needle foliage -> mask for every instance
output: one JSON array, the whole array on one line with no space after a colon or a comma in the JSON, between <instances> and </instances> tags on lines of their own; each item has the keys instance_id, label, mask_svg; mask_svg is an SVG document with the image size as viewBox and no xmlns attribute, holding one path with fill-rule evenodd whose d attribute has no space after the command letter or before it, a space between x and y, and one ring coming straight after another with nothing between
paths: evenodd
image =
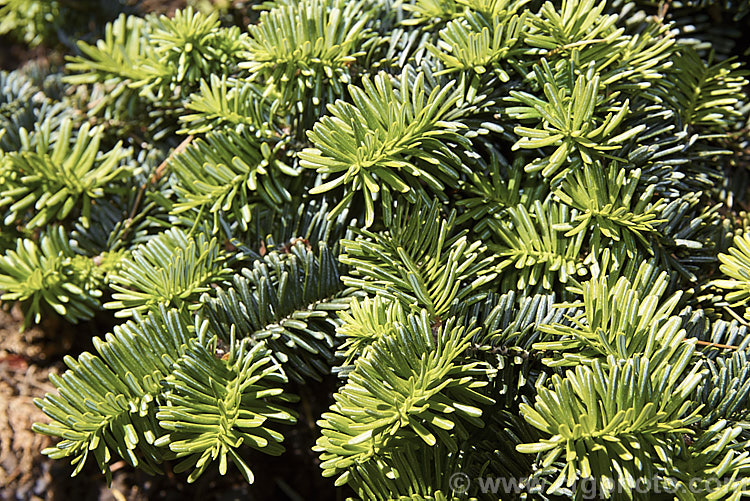
<instances>
[{"instance_id":1,"label":"needle foliage","mask_svg":"<svg viewBox=\"0 0 750 501\"><path fill-rule=\"evenodd\" d=\"M349 498L367 500L627 499L738 500L750 492L750 242L747 212L750 115L747 62L748 1L494 0L273 0L256 6L190 7L169 16L120 12L94 37L71 43L64 67L29 66L0 74L0 296L4 304L19 303L29 326L52 314L77 323L102 314L123 323L93 339L94 351L65 359L68 370L52 380L58 390L36 402L50 420L33 428L58 440L43 453L71 463L75 475L89 462L111 479L110 465L121 459L152 474L170 468L193 482L210 467L225 475L232 464L250 484L255 479L248 448L275 456L297 446L293 427L304 410L291 388L315 389L325 379L335 390L316 421L321 474ZM75 37L60 26L55 39L39 22L67 8L63 1L0 0L1 29L33 44Z\"/></svg>"}]
</instances>

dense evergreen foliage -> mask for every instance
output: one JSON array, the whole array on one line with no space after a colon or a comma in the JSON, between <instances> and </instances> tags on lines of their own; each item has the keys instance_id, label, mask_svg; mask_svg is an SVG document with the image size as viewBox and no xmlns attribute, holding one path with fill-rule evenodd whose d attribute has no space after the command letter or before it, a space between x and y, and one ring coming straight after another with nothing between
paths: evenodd
<instances>
[{"instance_id":1,"label":"dense evergreen foliage","mask_svg":"<svg viewBox=\"0 0 750 501\"><path fill-rule=\"evenodd\" d=\"M108 313L124 322L94 341L95 352L65 359L69 370L52 381L60 391L36 402L51 420L34 428L60 440L44 454L72 462L76 473L90 460L107 476L118 459L156 474L168 460L192 482L208 468L238 468L249 483L254 482L248 447L273 455L284 453L284 437L297 418L290 380L307 385L334 373L340 383L328 410L318 418L321 474L363 500L564 499L737 499L750 490L750 241L746 208L750 159L750 105L742 33L750 21L748 0L676 2L493 0L276 0L249 7L179 10L171 17L123 12L86 40L71 20L84 15L62 1L0 0L0 29L33 44L68 44L71 51L62 69L33 65L0 74L0 285L3 303L21 303L27 326L53 314L78 323ZM508 488L488 489L486 481L499 479Z\"/></svg>"}]
</instances>

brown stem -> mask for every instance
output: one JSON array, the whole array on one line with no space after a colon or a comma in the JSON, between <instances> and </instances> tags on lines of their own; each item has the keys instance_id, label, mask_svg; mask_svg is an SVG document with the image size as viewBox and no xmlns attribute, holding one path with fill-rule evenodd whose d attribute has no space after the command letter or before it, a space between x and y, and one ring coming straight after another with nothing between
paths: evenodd
<instances>
[{"instance_id":1,"label":"brown stem","mask_svg":"<svg viewBox=\"0 0 750 501\"><path fill-rule=\"evenodd\" d=\"M132 229L132 223L147 188L161 179L166 169L168 163L171 158L185 150L192 141L194 137L193 135L189 135L179 144L157 168L145 183L141 186L134 202L134 204L130 214L126 221L125 228L119 240L124 240L129 231Z\"/></svg>"},{"instance_id":2,"label":"brown stem","mask_svg":"<svg viewBox=\"0 0 750 501\"><path fill-rule=\"evenodd\" d=\"M696 343L705 346L709 346L721 349L734 349L736 350L740 348L739 346L721 344L704 341L698 340L697 339Z\"/></svg>"},{"instance_id":3,"label":"brown stem","mask_svg":"<svg viewBox=\"0 0 750 501\"><path fill-rule=\"evenodd\" d=\"M670 6L671 0L664 0L659 7L658 20L662 23L665 18L667 13Z\"/></svg>"},{"instance_id":4,"label":"brown stem","mask_svg":"<svg viewBox=\"0 0 750 501\"><path fill-rule=\"evenodd\" d=\"M138 193L132 210L129 217L129 221L134 218L143 196L148 186L154 184L160 180L163 176L170 158L171 159L176 155L182 153L192 141L194 136L189 134L168 156L155 170L147 182L142 185Z\"/></svg>"}]
</instances>

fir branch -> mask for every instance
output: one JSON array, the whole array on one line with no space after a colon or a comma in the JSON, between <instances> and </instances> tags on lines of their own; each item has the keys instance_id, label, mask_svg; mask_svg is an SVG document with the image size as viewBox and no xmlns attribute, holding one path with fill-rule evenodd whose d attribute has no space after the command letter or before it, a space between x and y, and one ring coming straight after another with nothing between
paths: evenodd
<instances>
[{"instance_id":1,"label":"fir branch","mask_svg":"<svg viewBox=\"0 0 750 501\"><path fill-rule=\"evenodd\" d=\"M68 236L63 227L57 226L42 234L39 243L26 239L17 239L15 251L10 249L0 257L0 290L4 292L0 298L4 301L19 301L25 314L23 328L27 327L31 322L41 323L43 311L49 308L72 323L91 318L100 307L99 299L102 294L101 288L104 284L104 273L88 258L77 254L72 250Z\"/></svg>"},{"instance_id":2,"label":"fir branch","mask_svg":"<svg viewBox=\"0 0 750 501\"><path fill-rule=\"evenodd\" d=\"M358 230L358 239L343 241L344 253L339 260L350 267L352 275L342 278L345 284L401 303L406 310L426 309L433 320L439 321L449 310L455 300L471 303L482 299L481 287L495 278L490 268L493 260L487 255L481 242L469 242L465 231L454 233L455 213L444 219L439 216L439 206L436 200L428 208L420 203L409 209L401 207L392 215L385 217L386 226L390 231L378 234L365 230Z\"/></svg>"},{"instance_id":3,"label":"fir branch","mask_svg":"<svg viewBox=\"0 0 750 501\"><path fill-rule=\"evenodd\" d=\"M521 403L521 412L527 421L550 437L536 443L518 445L517 450L526 453L546 453L544 461L549 464L562 454L566 465L548 490L551 494L564 485L570 487L578 475L595 478L604 496L616 490L631 494L636 488L637 479L656 479L655 463L669 451L674 451L682 433L691 433L689 426L699 419L695 412L688 412L686 403L701 379L701 364L696 364L688 371L686 362L674 367L666 363L657 370L650 365L648 359L639 357L621 360L611 356L607 360L608 370L595 361L589 366L582 365L565 373L564 377L554 374L543 387L539 387L534 406ZM678 382L684 372L684 379Z\"/></svg>"},{"instance_id":4,"label":"fir branch","mask_svg":"<svg viewBox=\"0 0 750 501\"><path fill-rule=\"evenodd\" d=\"M162 304L178 308L196 309L199 296L208 289L211 283L227 279L230 271L226 266L226 254L222 252L215 237L210 240L203 234L199 234L197 239L176 228L172 228L135 248L130 256L123 259L120 268L110 278L110 287L115 291L112 295L113 301L106 303L104 308L120 310L114 313L116 317L130 317L136 312L146 312L151 309L156 311Z\"/></svg>"},{"instance_id":5,"label":"fir branch","mask_svg":"<svg viewBox=\"0 0 750 501\"><path fill-rule=\"evenodd\" d=\"M345 484L350 478L350 468L373 459L393 445L402 447L409 441L435 446L438 440L450 450L457 450L458 440L466 437L468 432L464 423L482 427L481 409L475 406L492 402L475 391L486 384L479 377L484 370L479 363L459 363L457 358L467 346L472 332L447 324L434 336L427 312L423 310L419 316L411 315L405 324L396 324L396 333L378 339L366 354L358 359L346 383L334 397L336 402L318 423L323 432L314 449L320 453L325 477L339 474L337 485ZM401 338L409 341L402 344Z\"/></svg>"},{"instance_id":6,"label":"fir branch","mask_svg":"<svg viewBox=\"0 0 750 501\"><path fill-rule=\"evenodd\" d=\"M337 324L333 313L348 308L351 291L345 291L339 276L338 263L324 243L319 244L317 252L307 249L300 241L286 254L271 252L255 263L252 269L245 269L242 276L235 276L230 287L217 289L215 297L203 296L201 311L222 340L228 341L234 336L240 339L249 338L255 343L264 340L289 375L296 380L319 379L321 375L329 373L333 358L334 339L333 334Z\"/></svg>"},{"instance_id":7,"label":"fir branch","mask_svg":"<svg viewBox=\"0 0 750 501\"><path fill-rule=\"evenodd\" d=\"M5 221L6 225L25 219L26 213L34 211L25 224L30 229L38 228L54 221L62 221L80 211L82 225L88 226L94 200L108 196L112 196L123 190L115 183L133 174L133 168L125 162L129 153L119 143L109 152L100 155L99 147L103 131L99 128L91 129L88 124L83 124L73 140L73 122L66 118L60 125L60 129L54 137L49 129L40 130L35 150L8 154L7 161L2 163L7 182L0 196L0 207L9 206Z\"/></svg>"},{"instance_id":8,"label":"fir branch","mask_svg":"<svg viewBox=\"0 0 750 501\"><path fill-rule=\"evenodd\" d=\"M373 80L365 76L362 81L363 89L353 86L349 89L354 104L339 101L330 107L331 115L322 118L308 135L315 147L306 149L299 153L300 165L336 177L310 190L311 194L324 193L342 185L346 187L345 199L330 212L334 217L350 202L356 192L361 191L364 197L366 210L366 226L372 225L375 216L374 198L379 191L393 189L414 203L422 191L416 179L423 181L432 192L439 195L449 186L456 186L461 162L450 146L453 142L467 148L467 141L457 132L466 126L454 120L459 116L454 107L462 98L463 90L454 88L455 82L427 93L423 73L417 73L415 82L408 82L412 69L406 68L401 75L399 92L395 89L390 77L380 72Z\"/></svg>"}]
</instances>

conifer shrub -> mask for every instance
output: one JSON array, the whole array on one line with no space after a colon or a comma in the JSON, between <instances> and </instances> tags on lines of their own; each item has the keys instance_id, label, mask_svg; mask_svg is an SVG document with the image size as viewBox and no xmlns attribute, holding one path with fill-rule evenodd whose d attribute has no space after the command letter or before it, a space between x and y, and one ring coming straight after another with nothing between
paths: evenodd
<instances>
[{"instance_id":1,"label":"conifer shrub","mask_svg":"<svg viewBox=\"0 0 750 501\"><path fill-rule=\"evenodd\" d=\"M91 462L109 479L116 460L158 474L166 462L192 482L208 469L238 470L249 484L255 480L248 450L281 455L300 412L291 386L335 378L338 388L317 422L320 473L357 500L568 499L739 499L750 490L750 242L747 213L750 111L743 30L748 28L748 1L628 2L617 0L410 0L277 0L255 5L179 10L172 17L123 13L102 27L101 39L79 40L61 68L31 66L0 74L0 285L4 304L19 303L28 326L52 314L74 323L109 314L119 325L93 339L94 351L65 359L68 371L52 380L58 391L36 401L49 420L33 428L58 440L44 454L71 463L74 475ZM65 1L0 0L1 28L33 44L43 39L48 9L67 9Z\"/></svg>"}]
</instances>

